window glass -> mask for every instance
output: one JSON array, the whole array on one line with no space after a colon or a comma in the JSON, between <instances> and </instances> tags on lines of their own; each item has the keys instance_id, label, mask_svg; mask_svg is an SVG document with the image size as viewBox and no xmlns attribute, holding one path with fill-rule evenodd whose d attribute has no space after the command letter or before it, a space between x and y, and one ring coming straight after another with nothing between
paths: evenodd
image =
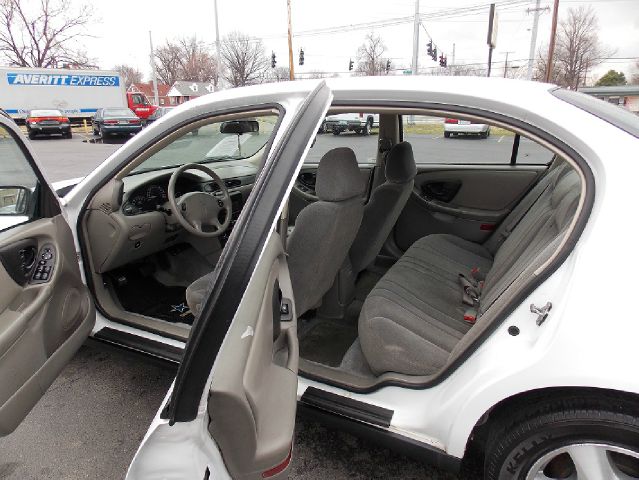
<instances>
[{"instance_id":1,"label":"window glass","mask_svg":"<svg viewBox=\"0 0 639 480\"><path fill-rule=\"evenodd\" d=\"M273 133L277 120L277 115L272 114L225 122L214 122L189 131L177 138L161 150L157 152L135 168L132 173L175 167L190 163L199 163L204 164L247 159L261 152Z\"/></svg>"},{"instance_id":2,"label":"window glass","mask_svg":"<svg viewBox=\"0 0 639 480\"><path fill-rule=\"evenodd\" d=\"M317 164L325 153L334 148L343 147L350 147L355 153L358 163L364 164L375 163L377 154L378 142L379 115L374 113L356 112L331 115L327 116L322 125L314 143L306 158L304 163Z\"/></svg>"},{"instance_id":3,"label":"window glass","mask_svg":"<svg viewBox=\"0 0 639 480\"><path fill-rule=\"evenodd\" d=\"M38 184L38 180L17 142L4 127L0 125L0 231L17 224L25 222L33 218L33 214L35 203L36 188Z\"/></svg>"},{"instance_id":4,"label":"window glass","mask_svg":"<svg viewBox=\"0 0 639 480\"><path fill-rule=\"evenodd\" d=\"M415 115L405 115L403 119L404 140L412 144L416 164L510 164L515 136L513 131L492 125L453 118L446 118ZM554 155L544 147L526 138L521 137L516 163L525 164L548 164Z\"/></svg>"},{"instance_id":5,"label":"window glass","mask_svg":"<svg viewBox=\"0 0 639 480\"><path fill-rule=\"evenodd\" d=\"M106 109L102 111L102 115L105 117L110 117L131 116L135 116L135 113L131 110L127 108L122 108L124 109Z\"/></svg>"}]
</instances>

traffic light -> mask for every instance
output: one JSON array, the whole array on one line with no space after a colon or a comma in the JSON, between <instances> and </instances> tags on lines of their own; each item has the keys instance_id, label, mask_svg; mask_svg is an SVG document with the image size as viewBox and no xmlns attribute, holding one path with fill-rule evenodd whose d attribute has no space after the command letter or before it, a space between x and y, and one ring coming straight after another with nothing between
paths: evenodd
<instances>
[{"instance_id":1,"label":"traffic light","mask_svg":"<svg viewBox=\"0 0 639 480\"><path fill-rule=\"evenodd\" d=\"M386 74L388 74L390 70L391 64L390 60L388 59L387 58L386 67Z\"/></svg>"},{"instance_id":2,"label":"traffic light","mask_svg":"<svg viewBox=\"0 0 639 480\"><path fill-rule=\"evenodd\" d=\"M354 63L352 59L350 59L349 62L349 71L352 71L353 69Z\"/></svg>"},{"instance_id":3,"label":"traffic light","mask_svg":"<svg viewBox=\"0 0 639 480\"><path fill-rule=\"evenodd\" d=\"M438 57L437 53L437 49L438 48L434 47L432 52L431 57L433 61L437 61Z\"/></svg>"},{"instance_id":4,"label":"traffic light","mask_svg":"<svg viewBox=\"0 0 639 480\"><path fill-rule=\"evenodd\" d=\"M271 67L274 68L276 67L276 56L274 52L272 52L271 59Z\"/></svg>"},{"instance_id":5,"label":"traffic light","mask_svg":"<svg viewBox=\"0 0 639 480\"><path fill-rule=\"evenodd\" d=\"M427 45L427 54L432 57L433 51L433 44L432 40L430 40Z\"/></svg>"},{"instance_id":6,"label":"traffic light","mask_svg":"<svg viewBox=\"0 0 639 480\"><path fill-rule=\"evenodd\" d=\"M446 58L442 53L439 57L439 65L442 67L446 67L447 65L447 60Z\"/></svg>"},{"instance_id":7,"label":"traffic light","mask_svg":"<svg viewBox=\"0 0 639 480\"><path fill-rule=\"evenodd\" d=\"M300 49L299 56L299 64L300 66L304 65L304 51L301 47Z\"/></svg>"}]
</instances>

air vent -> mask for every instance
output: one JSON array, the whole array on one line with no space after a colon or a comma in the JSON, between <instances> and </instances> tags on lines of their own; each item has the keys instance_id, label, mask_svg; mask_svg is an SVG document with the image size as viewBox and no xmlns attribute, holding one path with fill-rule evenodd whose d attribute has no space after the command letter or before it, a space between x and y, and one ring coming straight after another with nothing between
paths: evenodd
<instances>
[{"instance_id":1,"label":"air vent","mask_svg":"<svg viewBox=\"0 0 639 480\"><path fill-rule=\"evenodd\" d=\"M242 183L240 179L229 179L224 181L227 188L233 188L241 186Z\"/></svg>"},{"instance_id":2,"label":"air vent","mask_svg":"<svg viewBox=\"0 0 639 480\"><path fill-rule=\"evenodd\" d=\"M98 209L104 213L108 215L112 213L112 206L110 203L106 202L100 205Z\"/></svg>"}]
</instances>

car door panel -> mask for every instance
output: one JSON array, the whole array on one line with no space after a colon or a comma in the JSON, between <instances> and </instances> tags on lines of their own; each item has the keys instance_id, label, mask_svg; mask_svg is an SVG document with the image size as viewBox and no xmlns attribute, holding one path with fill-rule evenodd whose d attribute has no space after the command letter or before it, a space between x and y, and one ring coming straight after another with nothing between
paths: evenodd
<instances>
[{"instance_id":1,"label":"car door panel","mask_svg":"<svg viewBox=\"0 0 639 480\"><path fill-rule=\"evenodd\" d=\"M279 235L272 234L242 302L236 322L232 325L218 359L225 367L215 373L210 389L208 408L210 420L209 430L219 447L231 477L238 479L262 478L263 473L286 461L291 452L295 420L292 414L296 408L298 349L296 317L292 300L293 294L286 259ZM283 320L280 310L285 301L290 309Z\"/></svg>"},{"instance_id":2,"label":"car door panel","mask_svg":"<svg viewBox=\"0 0 639 480\"><path fill-rule=\"evenodd\" d=\"M433 166L419 166L413 191L397 222L394 233L395 242L400 249L404 251L418 239L427 235L441 233L457 235L469 241L484 242L495 228L532 186L546 167L542 166Z\"/></svg>"},{"instance_id":3,"label":"car door panel","mask_svg":"<svg viewBox=\"0 0 639 480\"><path fill-rule=\"evenodd\" d=\"M82 283L71 231L61 214L51 218L44 218L11 228L0 233L0 335L0 435L6 435L15 429L36 403L90 333L95 320L95 311L86 286ZM51 267L46 280L35 278L41 260ZM42 260L49 257L45 250L52 255L52 259Z\"/></svg>"}]
</instances>

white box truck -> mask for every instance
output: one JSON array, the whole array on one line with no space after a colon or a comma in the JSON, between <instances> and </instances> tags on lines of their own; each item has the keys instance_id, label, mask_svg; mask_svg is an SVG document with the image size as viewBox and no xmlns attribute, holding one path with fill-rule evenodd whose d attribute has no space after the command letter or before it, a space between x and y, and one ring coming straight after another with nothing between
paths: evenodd
<instances>
[{"instance_id":1,"label":"white box truck","mask_svg":"<svg viewBox=\"0 0 639 480\"><path fill-rule=\"evenodd\" d=\"M124 85L119 74L115 71L56 69L9 67L0 67L0 107L13 118L19 121L23 120L31 109L58 109L73 122L86 118L91 118L98 108L113 107L127 107L127 98Z\"/></svg>"}]
</instances>

